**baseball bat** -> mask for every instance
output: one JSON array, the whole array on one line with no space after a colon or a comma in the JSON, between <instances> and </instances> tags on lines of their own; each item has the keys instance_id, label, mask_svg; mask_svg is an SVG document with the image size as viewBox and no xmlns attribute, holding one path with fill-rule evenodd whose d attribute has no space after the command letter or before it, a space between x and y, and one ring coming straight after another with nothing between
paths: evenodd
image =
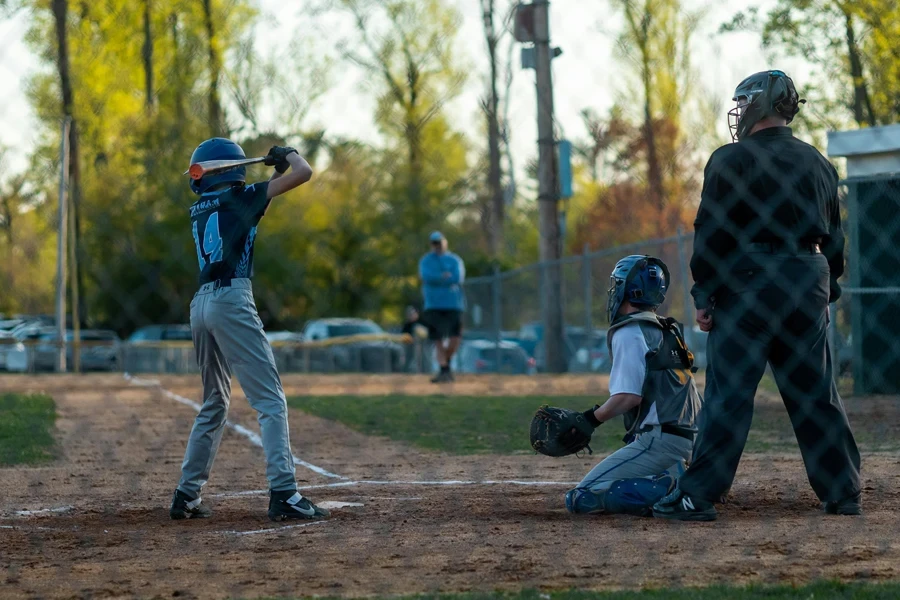
<instances>
[{"instance_id":1,"label":"baseball bat","mask_svg":"<svg viewBox=\"0 0 900 600\"><path fill-rule=\"evenodd\" d=\"M261 157L232 160L224 160L206 161L192 164L188 170L183 174L189 174L192 180L199 180L204 176L219 173L243 166L264 162L268 157Z\"/></svg>"}]
</instances>

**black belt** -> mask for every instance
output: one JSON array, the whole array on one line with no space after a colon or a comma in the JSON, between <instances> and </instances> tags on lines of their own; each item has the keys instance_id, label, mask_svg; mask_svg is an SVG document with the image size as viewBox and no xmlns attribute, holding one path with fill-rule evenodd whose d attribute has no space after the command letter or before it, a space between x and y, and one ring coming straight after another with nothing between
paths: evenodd
<instances>
[{"instance_id":1,"label":"black belt","mask_svg":"<svg viewBox=\"0 0 900 600\"><path fill-rule=\"evenodd\" d=\"M214 285L212 289L217 290L223 287L231 287L232 283L232 278L223 278L221 279L217 279L212 282Z\"/></svg>"},{"instance_id":2,"label":"black belt","mask_svg":"<svg viewBox=\"0 0 900 600\"><path fill-rule=\"evenodd\" d=\"M686 439L693 441L694 439L694 432L684 428L669 424L665 424L660 426L661 432L673 435Z\"/></svg>"},{"instance_id":3,"label":"black belt","mask_svg":"<svg viewBox=\"0 0 900 600\"><path fill-rule=\"evenodd\" d=\"M820 254L821 250L819 244L814 242L806 243L800 243L796 245L783 242L754 242L750 244L750 250L758 252L763 252L771 254L795 254L799 253Z\"/></svg>"}]
</instances>

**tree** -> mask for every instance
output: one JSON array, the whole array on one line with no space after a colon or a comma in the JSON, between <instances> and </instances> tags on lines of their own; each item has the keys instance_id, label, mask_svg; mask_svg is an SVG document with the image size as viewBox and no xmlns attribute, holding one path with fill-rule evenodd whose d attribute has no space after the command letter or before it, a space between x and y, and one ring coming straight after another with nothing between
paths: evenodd
<instances>
[{"instance_id":1,"label":"tree","mask_svg":"<svg viewBox=\"0 0 900 600\"><path fill-rule=\"evenodd\" d=\"M848 116L860 127L891 123L900 118L900 108L896 99L900 90L898 75L900 60L895 42L900 11L895 0L778 0L776 6L763 16L754 8L740 12L722 26L721 31L755 31L760 33L763 46L775 55L800 56L816 65L813 81L801 87L811 98L808 108L817 119L832 128L843 127Z\"/></svg>"},{"instance_id":2,"label":"tree","mask_svg":"<svg viewBox=\"0 0 900 600\"><path fill-rule=\"evenodd\" d=\"M75 12L68 12L66 2L54 0L49 11L45 0L32 0L33 18L27 40L42 58L57 65L58 76L34 75L30 96L48 142L36 151L42 162L53 161L58 153L58 120L60 113L76 116L77 132L72 148L73 200L77 200L79 223L79 275L84 278L81 304L94 322L106 323L124 332L143 322L186 321L187 299L196 286L196 264L190 236L185 234L185 209L194 200L182 175L191 149L210 134L209 112L198 107L210 108L209 63L193 58L205 54L211 45L203 11L207 7L215 19L214 42L226 47L238 40L255 15L248 2L238 1L220 5L212 0L206 5L171 0L135 3L119 0L100 3L80 3ZM144 44L133 44L134 39L143 37Z\"/></svg>"},{"instance_id":3,"label":"tree","mask_svg":"<svg viewBox=\"0 0 900 600\"><path fill-rule=\"evenodd\" d=\"M675 200L674 180L679 176L679 159L683 156L682 109L689 104L693 83L693 71L690 64L690 41L697 25L697 15L684 11L679 0L616 0L625 18L625 29L620 35L617 44L620 56L634 67L637 90L642 106L641 122L642 136L632 147L631 151L643 154L646 171L647 193L657 216L657 236L664 236L672 225L666 221L667 205Z\"/></svg>"},{"instance_id":4,"label":"tree","mask_svg":"<svg viewBox=\"0 0 900 600\"><path fill-rule=\"evenodd\" d=\"M439 0L340 0L339 5L352 17L358 38L357 42L342 42L342 47L354 49L344 53L345 57L374 77L378 97L375 121L385 138L387 146L382 153L382 168L392 176L382 193L382 211L385 230L393 232L385 256L393 256L392 269L398 276L415 270L415 260L406 249L420 246L422 232L440 226L447 217L464 204L468 187L467 145L463 136L452 129L444 113L445 104L457 95L466 77L465 70L455 63L452 44L459 27L459 14Z\"/></svg>"},{"instance_id":5,"label":"tree","mask_svg":"<svg viewBox=\"0 0 900 600\"><path fill-rule=\"evenodd\" d=\"M491 255L497 258L503 252L504 244L505 196L502 184L501 150L500 101L498 90L499 69L498 62L498 46L501 37L506 28L499 30L496 25L497 13L495 0L481 0L481 7L484 31L489 63L489 74L486 98L482 98L481 107L487 121L488 157L487 186L489 199L488 205L483 211L482 222ZM513 13L507 10L508 15Z\"/></svg>"}]
</instances>

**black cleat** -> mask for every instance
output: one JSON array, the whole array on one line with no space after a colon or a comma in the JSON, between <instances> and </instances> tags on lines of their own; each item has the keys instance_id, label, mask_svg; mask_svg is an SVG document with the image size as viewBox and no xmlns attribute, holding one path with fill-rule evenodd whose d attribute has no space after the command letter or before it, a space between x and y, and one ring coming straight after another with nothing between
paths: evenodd
<instances>
[{"instance_id":1,"label":"black cleat","mask_svg":"<svg viewBox=\"0 0 900 600\"><path fill-rule=\"evenodd\" d=\"M712 521L717 519L717 512L714 505L710 502L694 498L684 494L680 489L676 489L653 506L653 517L658 518L687 521Z\"/></svg>"},{"instance_id":2,"label":"black cleat","mask_svg":"<svg viewBox=\"0 0 900 600\"><path fill-rule=\"evenodd\" d=\"M823 507L826 514L832 515L853 516L857 516L862 514L861 503L861 495L857 495L837 502L826 502Z\"/></svg>"},{"instance_id":3,"label":"black cleat","mask_svg":"<svg viewBox=\"0 0 900 600\"><path fill-rule=\"evenodd\" d=\"M193 499L179 490L176 489L173 495L172 504L170 510L170 517L174 520L178 520L192 518L209 518L212 514L211 509L203 504L200 497Z\"/></svg>"},{"instance_id":4,"label":"black cleat","mask_svg":"<svg viewBox=\"0 0 900 600\"><path fill-rule=\"evenodd\" d=\"M452 374L448 371L443 370L438 373L431 379L431 383L448 383L453 381Z\"/></svg>"},{"instance_id":5,"label":"black cleat","mask_svg":"<svg viewBox=\"0 0 900 600\"><path fill-rule=\"evenodd\" d=\"M293 490L278 492L270 491L270 500L268 514L271 521L281 521L291 519L315 519L326 518L330 516L330 512L317 506L298 492Z\"/></svg>"}]
</instances>

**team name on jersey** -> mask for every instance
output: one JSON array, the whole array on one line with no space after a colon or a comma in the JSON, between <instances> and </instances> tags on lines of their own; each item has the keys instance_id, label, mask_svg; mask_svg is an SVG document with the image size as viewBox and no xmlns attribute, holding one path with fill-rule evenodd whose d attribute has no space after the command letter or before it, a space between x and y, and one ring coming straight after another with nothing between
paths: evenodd
<instances>
[{"instance_id":1,"label":"team name on jersey","mask_svg":"<svg viewBox=\"0 0 900 600\"><path fill-rule=\"evenodd\" d=\"M214 208L219 208L220 204L218 196L207 200L200 200L190 207L190 212L192 218L198 214Z\"/></svg>"}]
</instances>

